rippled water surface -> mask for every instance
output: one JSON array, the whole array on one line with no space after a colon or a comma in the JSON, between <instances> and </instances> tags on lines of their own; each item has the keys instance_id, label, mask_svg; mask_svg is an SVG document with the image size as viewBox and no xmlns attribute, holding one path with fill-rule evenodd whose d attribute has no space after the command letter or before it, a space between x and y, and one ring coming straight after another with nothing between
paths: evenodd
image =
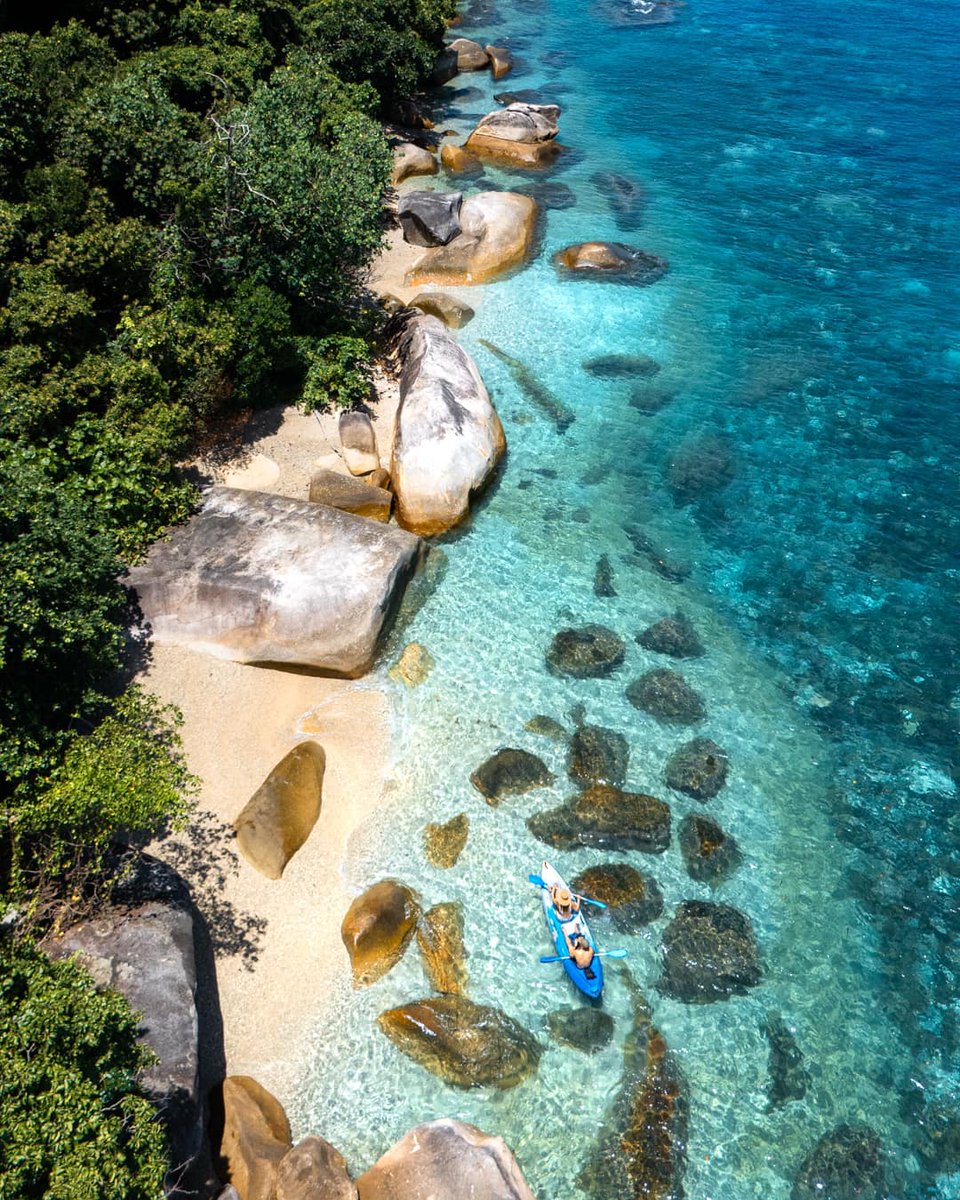
<instances>
[{"instance_id":1,"label":"rippled water surface","mask_svg":"<svg viewBox=\"0 0 960 1200\"><path fill-rule=\"evenodd\" d=\"M573 189L574 205L546 213L540 257L512 280L462 293L479 311L460 336L482 371L506 426L510 454L499 480L466 532L443 545L447 571L438 589L396 629L390 658L410 639L426 644L437 663L426 684L409 693L393 681L396 755L389 812L355 837L347 870L357 890L389 874L417 888L426 903L463 899L472 998L504 1008L543 1041L539 1073L510 1092L451 1090L400 1055L372 1023L382 1009L429 994L415 950L378 985L327 1002L306 1062L299 1126L325 1134L362 1170L414 1122L452 1113L507 1138L540 1200L578 1200L577 1177L620 1082L621 1044L630 1024L627 986L611 968L604 1003L617 1022L614 1043L592 1058L549 1042L545 1014L577 1003L560 969L536 964L547 947L536 892L523 881L545 855L524 819L570 795L563 749L522 728L538 712L572 726L573 708L629 739L629 786L670 800L675 824L698 804L665 788L664 761L691 732L658 724L625 701L625 684L652 666L675 665L637 645L634 634L680 607L693 619L709 652L679 667L704 698L709 715L697 730L730 752L731 780L707 811L740 841L744 863L716 892L689 879L675 842L664 855L549 854L566 874L614 857L656 875L667 901L662 919L621 943L690 1089L686 1194L704 1200L787 1200L798 1166L819 1137L843 1122L868 1122L884 1141L892 1198L960 1195L957 996L958 768L957 598L960 575L958 320L957 13L942 5L895 6L887 0L725 6L710 0L656 9L657 24L619 0L474 5L463 34L512 47L519 69L498 85L483 74L463 75L442 90L437 125L467 131L502 89L539 88L562 104L561 139L570 149L550 178ZM748 996L692 1008L658 992L660 934L678 902L689 898L718 899L750 915L762 950L764 979ZM668 276L648 289L556 280L549 258L559 246L600 237L627 242L670 259ZM625 666L606 680L560 680L546 673L543 654L557 628L590 620L613 627L629 642ZM491 809L469 783L468 773L503 744L540 753L559 782ZM768 1044L762 1029L769 1013L781 1013L805 1058L807 1095L769 1112ZM434 870L422 857L422 825L466 811L472 823L466 851L454 871ZM521 360L576 416L563 434L482 340ZM647 353L661 369L634 382L594 378L581 362L607 352ZM595 176L619 171L643 188L643 208L618 224ZM594 595L595 564L607 554L617 596ZM477 187L526 185L531 179L489 169Z\"/></svg>"}]
</instances>

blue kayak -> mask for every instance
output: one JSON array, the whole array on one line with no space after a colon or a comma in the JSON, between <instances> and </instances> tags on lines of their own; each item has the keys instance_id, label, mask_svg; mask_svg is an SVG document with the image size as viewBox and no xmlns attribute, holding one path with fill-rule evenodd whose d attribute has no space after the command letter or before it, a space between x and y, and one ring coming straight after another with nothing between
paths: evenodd
<instances>
[{"instance_id":1,"label":"blue kayak","mask_svg":"<svg viewBox=\"0 0 960 1200\"><path fill-rule=\"evenodd\" d=\"M591 999L600 998L603 987L603 971L600 958L596 954L587 970L580 969L570 957L565 935L581 934L596 953L597 946L581 911L576 913L572 919L562 923L554 907L549 889L553 887L563 888L568 886L556 870L544 861L541 868L540 877L546 886L540 889L544 911L557 954L565 956L562 964L566 972L578 990Z\"/></svg>"}]
</instances>

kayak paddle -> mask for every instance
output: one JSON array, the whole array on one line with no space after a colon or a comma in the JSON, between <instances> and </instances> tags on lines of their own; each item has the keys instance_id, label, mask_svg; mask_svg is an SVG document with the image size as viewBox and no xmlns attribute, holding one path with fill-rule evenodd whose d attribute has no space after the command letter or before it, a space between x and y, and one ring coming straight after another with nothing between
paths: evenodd
<instances>
[{"instance_id":1,"label":"kayak paddle","mask_svg":"<svg viewBox=\"0 0 960 1200\"><path fill-rule=\"evenodd\" d=\"M600 950L594 952L597 957L625 958L629 955L627 949L621 948L620 949ZM558 955L556 956L541 956L539 960L541 964L546 964L570 960L573 956L569 955L564 956Z\"/></svg>"},{"instance_id":2,"label":"kayak paddle","mask_svg":"<svg viewBox=\"0 0 960 1200\"><path fill-rule=\"evenodd\" d=\"M606 903L580 894L576 894L581 901L601 909L605 909L608 907ZM527 879L533 884L541 888L549 890L547 885L540 876L534 874L530 874Z\"/></svg>"}]
</instances>

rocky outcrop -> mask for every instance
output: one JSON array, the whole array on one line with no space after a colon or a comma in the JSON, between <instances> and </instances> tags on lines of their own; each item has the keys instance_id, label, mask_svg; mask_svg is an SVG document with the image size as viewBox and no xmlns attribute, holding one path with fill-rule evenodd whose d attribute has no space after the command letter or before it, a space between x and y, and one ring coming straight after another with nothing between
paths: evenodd
<instances>
[{"instance_id":1,"label":"rocky outcrop","mask_svg":"<svg viewBox=\"0 0 960 1200\"><path fill-rule=\"evenodd\" d=\"M620 173L611 171L602 171L592 174L591 179L598 191L607 200L619 229L632 230L641 226L646 204L646 195L643 186L636 181Z\"/></svg>"},{"instance_id":2,"label":"rocky outcrop","mask_svg":"<svg viewBox=\"0 0 960 1200\"><path fill-rule=\"evenodd\" d=\"M821 1138L803 1161L797 1174L791 1194L791 1200L883 1200L886 1196L886 1166L880 1138L871 1127L859 1124L841 1124Z\"/></svg>"},{"instance_id":3,"label":"rocky outcrop","mask_svg":"<svg viewBox=\"0 0 960 1200\"><path fill-rule=\"evenodd\" d=\"M356 410L348 410L341 413L338 420L338 430L344 462L351 475L360 476L368 475L379 470L380 464L377 440L371 419L366 413Z\"/></svg>"},{"instance_id":4,"label":"rocky outcrop","mask_svg":"<svg viewBox=\"0 0 960 1200\"><path fill-rule=\"evenodd\" d=\"M234 822L238 847L248 862L269 879L279 879L290 859L309 837L321 810L322 786L325 767L325 755L321 745L305 740L293 748L272 770Z\"/></svg>"},{"instance_id":5,"label":"rocky outcrop","mask_svg":"<svg viewBox=\"0 0 960 1200\"><path fill-rule=\"evenodd\" d=\"M702 814L691 813L684 817L679 828L678 839L681 853L690 876L695 881L717 886L736 870L741 860L741 855L735 839L729 834L713 819Z\"/></svg>"},{"instance_id":6,"label":"rocky outcrop","mask_svg":"<svg viewBox=\"0 0 960 1200\"><path fill-rule=\"evenodd\" d=\"M614 1027L613 1019L609 1014L599 1009L588 1007L583 1008L555 1010L547 1015L548 1029L553 1040L564 1046L568 1046L586 1053L595 1053L607 1046L612 1039Z\"/></svg>"},{"instance_id":7,"label":"rocky outcrop","mask_svg":"<svg viewBox=\"0 0 960 1200\"><path fill-rule=\"evenodd\" d=\"M459 216L463 199L462 192L411 191L401 197L398 207L398 218L405 242L422 247L434 247L445 246L461 233Z\"/></svg>"},{"instance_id":8,"label":"rocky outcrop","mask_svg":"<svg viewBox=\"0 0 960 1200\"><path fill-rule=\"evenodd\" d=\"M155 641L180 644L240 662L295 664L350 676L362 674L371 664L382 631L416 565L421 543L406 532L324 506L256 492L216 487L206 493L202 510L162 542L155 543L143 563L130 569L128 578Z\"/></svg>"},{"instance_id":9,"label":"rocky outcrop","mask_svg":"<svg viewBox=\"0 0 960 1200\"><path fill-rule=\"evenodd\" d=\"M567 741L568 733L562 724L548 715L538 714L527 721L524 725L524 730L561 744Z\"/></svg>"},{"instance_id":10,"label":"rocky outcrop","mask_svg":"<svg viewBox=\"0 0 960 1200\"><path fill-rule=\"evenodd\" d=\"M673 616L664 618L650 626L639 634L635 640L645 649L677 658L700 657L705 653L705 649L690 619L678 610Z\"/></svg>"},{"instance_id":11,"label":"rocky outcrop","mask_svg":"<svg viewBox=\"0 0 960 1200\"><path fill-rule=\"evenodd\" d=\"M490 45L485 47L491 69L491 73L494 81L498 81L504 77L511 71L513 64L512 57L507 49Z\"/></svg>"},{"instance_id":12,"label":"rocky outcrop","mask_svg":"<svg viewBox=\"0 0 960 1200\"><path fill-rule=\"evenodd\" d=\"M222 1087L224 1125L219 1154L225 1164L228 1181L234 1185L243 1200L275 1200L278 1171L281 1163L292 1148L289 1123L280 1102L253 1079L247 1076L230 1076L224 1080Z\"/></svg>"},{"instance_id":13,"label":"rocky outcrop","mask_svg":"<svg viewBox=\"0 0 960 1200\"><path fill-rule=\"evenodd\" d=\"M487 51L477 43L465 38L458 38L449 44L448 49L456 55L456 66L458 72L467 72L485 69L491 62Z\"/></svg>"},{"instance_id":14,"label":"rocky outcrop","mask_svg":"<svg viewBox=\"0 0 960 1200\"><path fill-rule=\"evenodd\" d=\"M626 695L631 704L655 717L659 721L670 724L687 725L698 723L706 717L706 709L700 695L677 673L664 667L647 673L631 683L626 690Z\"/></svg>"},{"instance_id":15,"label":"rocky outcrop","mask_svg":"<svg viewBox=\"0 0 960 1200\"><path fill-rule=\"evenodd\" d=\"M622 243L602 242L587 242L569 246L554 253L553 262L561 278L605 280L642 286L648 286L659 280L667 271L669 264L660 257Z\"/></svg>"},{"instance_id":16,"label":"rocky outcrop","mask_svg":"<svg viewBox=\"0 0 960 1200\"><path fill-rule=\"evenodd\" d=\"M546 664L552 674L577 678L605 677L614 672L624 661L626 647L624 641L613 631L603 626L590 624L582 627L561 630L555 635L546 655Z\"/></svg>"},{"instance_id":17,"label":"rocky outcrop","mask_svg":"<svg viewBox=\"0 0 960 1200\"><path fill-rule=\"evenodd\" d=\"M469 832L469 817L464 813L460 813L444 823L428 823L424 829L425 855L430 864L441 869L447 869L455 865L466 844Z\"/></svg>"},{"instance_id":18,"label":"rocky outcrop","mask_svg":"<svg viewBox=\"0 0 960 1200\"><path fill-rule=\"evenodd\" d=\"M470 495L482 487L506 448L502 426L474 363L435 317L419 316L407 321L399 351L402 368L391 472L396 499L397 519L405 528L424 535L435 535L453 527L468 514Z\"/></svg>"},{"instance_id":19,"label":"rocky outcrop","mask_svg":"<svg viewBox=\"0 0 960 1200\"><path fill-rule=\"evenodd\" d=\"M657 798L641 793L630 793L605 785L595 785L556 809L535 814L526 823L534 836L554 847L566 850L582 845L612 850L636 849L650 853L661 853L670 844L670 808Z\"/></svg>"},{"instance_id":20,"label":"rocky outcrop","mask_svg":"<svg viewBox=\"0 0 960 1200\"><path fill-rule=\"evenodd\" d=\"M369 986L388 972L402 956L416 928L421 913L417 898L410 889L396 881L387 879L373 885L352 902L342 922L341 936L350 957L355 987Z\"/></svg>"},{"instance_id":21,"label":"rocky outcrop","mask_svg":"<svg viewBox=\"0 0 960 1200\"><path fill-rule=\"evenodd\" d=\"M658 373L661 369L659 363L648 355L642 354L611 353L593 357L582 363L583 370L597 378L611 379L648 378Z\"/></svg>"},{"instance_id":22,"label":"rocky outcrop","mask_svg":"<svg viewBox=\"0 0 960 1200\"><path fill-rule=\"evenodd\" d=\"M497 751L470 775L470 781L492 806L496 806L505 795L523 793L541 786L548 786L555 778L540 758L524 750L506 747Z\"/></svg>"},{"instance_id":23,"label":"rocky outcrop","mask_svg":"<svg viewBox=\"0 0 960 1200\"><path fill-rule=\"evenodd\" d=\"M333 1146L318 1136L307 1136L291 1149L281 1161L277 1172L275 1200L357 1200L357 1189L349 1176L345 1159Z\"/></svg>"},{"instance_id":24,"label":"rocky outcrop","mask_svg":"<svg viewBox=\"0 0 960 1200\"><path fill-rule=\"evenodd\" d=\"M810 1083L810 1077L803 1065L803 1057L793 1033L789 1028L780 1013L769 1011L761 1028L769 1043L769 1055L768 1111L774 1111L792 1100L803 1098Z\"/></svg>"},{"instance_id":25,"label":"rocky outcrop","mask_svg":"<svg viewBox=\"0 0 960 1200\"><path fill-rule=\"evenodd\" d=\"M431 175L437 174L439 169L435 156L427 150L411 142L404 142L394 148L394 163L390 181L394 186L412 176Z\"/></svg>"},{"instance_id":26,"label":"rocky outcrop","mask_svg":"<svg viewBox=\"0 0 960 1200\"><path fill-rule=\"evenodd\" d=\"M474 318L475 312L471 307L455 297L442 292L425 292L417 294L410 302L410 306L439 319L449 328L461 328Z\"/></svg>"},{"instance_id":27,"label":"rocky outcrop","mask_svg":"<svg viewBox=\"0 0 960 1200\"><path fill-rule=\"evenodd\" d=\"M705 433L686 440L674 451L667 464L666 481L677 505L684 506L697 502L727 486L734 476L735 468L733 452L726 439L716 434Z\"/></svg>"},{"instance_id":28,"label":"rocky outcrop","mask_svg":"<svg viewBox=\"0 0 960 1200\"><path fill-rule=\"evenodd\" d=\"M465 144L466 149L477 156L490 159L502 165L541 168L553 161L559 149L555 141L559 131L558 122L560 111L558 106L517 102L487 114L470 134Z\"/></svg>"},{"instance_id":29,"label":"rocky outcrop","mask_svg":"<svg viewBox=\"0 0 960 1200\"><path fill-rule=\"evenodd\" d=\"M576 892L601 901L608 906L606 911L599 914L599 920L610 917L618 930L625 933L633 933L661 916L664 904L662 892L655 879L624 863L606 863L588 868L576 876L571 885ZM597 921L598 914L591 911L591 921Z\"/></svg>"},{"instance_id":30,"label":"rocky outcrop","mask_svg":"<svg viewBox=\"0 0 960 1200\"><path fill-rule=\"evenodd\" d=\"M418 1126L409 1132L356 1181L360 1200L434 1200L454 1194L472 1200L535 1200L512 1153L500 1138L487 1135L477 1128L446 1117ZM456 1182L455 1190L451 1188L451 1180Z\"/></svg>"},{"instance_id":31,"label":"rocky outcrop","mask_svg":"<svg viewBox=\"0 0 960 1200\"><path fill-rule=\"evenodd\" d=\"M421 643L409 643L403 650L398 661L391 666L388 671L389 676L409 688L417 687L427 680L435 665L432 655Z\"/></svg>"},{"instance_id":32,"label":"rocky outcrop","mask_svg":"<svg viewBox=\"0 0 960 1200\"><path fill-rule=\"evenodd\" d=\"M479 343L505 364L525 397L554 423L558 433L563 434L576 418L574 412L567 406L544 385L524 362L509 355L498 346L485 339L478 339Z\"/></svg>"},{"instance_id":33,"label":"rocky outcrop","mask_svg":"<svg viewBox=\"0 0 960 1200\"><path fill-rule=\"evenodd\" d=\"M385 523L389 521L393 499L392 492L351 476L327 469L317 469L310 479L308 498L311 502L325 504L345 512Z\"/></svg>"},{"instance_id":34,"label":"rocky outcrop","mask_svg":"<svg viewBox=\"0 0 960 1200\"><path fill-rule=\"evenodd\" d=\"M406 278L409 287L433 283L449 286L481 284L500 277L522 266L531 254L536 234L538 206L532 198L517 193L487 191L466 196L460 210L461 234L447 245L429 250L413 265Z\"/></svg>"},{"instance_id":35,"label":"rocky outcrop","mask_svg":"<svg viewBox=\"0 0 960 1200\"><path fill-rule=\"evenodd\" d=\"M431 77L431 83L435 86L440 86L456 77L458 73L458 51L446 46L437 56Z\"/></svg>"},{"instance_id":36,"label":"rocky outcrop","mask_svg":"<svg viewBox=\"0 0 960 1200\"><path fill-rule=\"evenodd\" d=\"M482 174L484 169L480 160L462 147L451 142L447 142L441 147L440 158L441 164L450 174L474 178Z\"/></svg>"},{"instance_id":37,"label":"rocky outcrop","mask_svg":"<svg viewBox=\"0 0 960 1200\"><path fill-rule=\"evenodd\" d=\"M417 941L426 974L431 987L438 992L449 995L461 995L465 993L467 981L466 956L463 939L463 912L461 902L446 902L432 907L421 917L417 930Z\"/></svg>"},{"instance_id":38,"label":"rocky outcrop","mask_svg":"<svg viewBox=\"0 0 960 1200\"><path fill-rule=\"evenodd\" d=\"M570 740L567 763L569 777L583 788L596 784L608 784L618 788L624 784L629 761L629 748L626 738L619 732L588 724L580 724Z\"/></svg>"},{"instance_id":39,"label":"rocky outcrop","mask_svg":"<svg viewBox=\"0 0 960 1200\"><path fill-rule=\"evenodd\" d=\"M662 975L657 985L662 992L684 1002L702 1004L725 1000L734 994L743 994L762 979L759 952L751 923L745 915L731 906L701 901L685 901L678 905L675 915L664 931L662 942Z\"/></svg>"},{"instance_id":40,"label":"rocky outcrop","mask_svg":"<svg viewBox=\"0 0 960 1200\"><path fill-rule=\"evenodd\" d=\"M515 1086L537 1070L542 1047L533 1036L499 1009L477 1004L462 996L444 996L414 1002L382 1013L377 1019L380 1027L400 1051L448 1083L465 1088L488 1085L505 1089Z\"/></svg>"},{"instance_id":41,"label":"rocky outcrop","mask_svg":"<svg viewBox=\"0 0 960 1200\"><path fill-rule=\"evenodd\" d=\"M675 751L668 760L665 770L665 779L669 787L689 795L700 801L707 801L715 797L726 784L728 773L728 756L720 746L708 738L695 738Z\"/></svg>"}]
</instances>

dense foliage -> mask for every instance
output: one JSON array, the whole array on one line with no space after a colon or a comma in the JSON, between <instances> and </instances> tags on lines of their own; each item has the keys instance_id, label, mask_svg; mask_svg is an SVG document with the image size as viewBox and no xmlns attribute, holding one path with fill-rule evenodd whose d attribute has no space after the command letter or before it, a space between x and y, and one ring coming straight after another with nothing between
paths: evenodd
<instances>
[{"instance_id":1,"label":"dense foliage","mask_svg":"<svg viewBox=\"0 0 960 1200\"><path fill-rule=\"evenodd\" d=\"M372 355L370 315L359 282L380 241L390 154L379 120L428 77L452 0L133 0L10 0L0 7L0 895L20 922L65 918L108 888L120 851L186 818L194 785L179 751L176 714L118 683L131 612L121 573L165 527L187 516L196 498L176 465L224 413L293 398L311 407L356 404L367 396ZM17 1067L0 1082L0 1196L153 1196L159 1187L158 1136L128 1083L137 1065L130 1022L118 1000L92 994L72 968L51 968L22 948L0 964L0 1053Z\"/></svg>"}]
</instances>

